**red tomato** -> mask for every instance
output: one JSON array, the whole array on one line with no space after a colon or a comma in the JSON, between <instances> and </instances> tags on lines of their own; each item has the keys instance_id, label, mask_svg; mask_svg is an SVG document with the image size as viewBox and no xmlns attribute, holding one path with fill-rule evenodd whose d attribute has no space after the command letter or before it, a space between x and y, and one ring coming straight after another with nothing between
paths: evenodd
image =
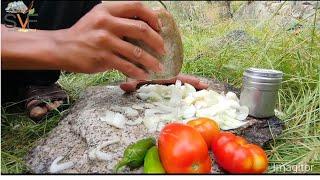
<instances>
[{"instance_id":1,"label":"red tomato","mask_svg":"<svg viewBox=\"0 0 320 180\"><path fill-rule=\"evenodd\" d=\"M195 119L188 122L187 124L190 125L196 129L202 136L206 142L208 149L211 149L211 144L213 140L213 138L219 134L220 133L220 129L218 124L215 121L208 118L197 118L199 119Z\"/></svg>"},{"instance_id":2,"label":"red tomato","mask_svg":"<svg viewBox=\"0 0 320 180\"><path fill-rule=\"evenodd\" d=\"M266 155L262 148L258 146L253 144L249 144L244 138L237 136L229 132L221 132L212 142L212 150L214 154L216 162L226 171L232 173L262 173L266 171L268 166L268 160Z\"/></svg>"},{"instance_id":3,"label":"red tomato","mask_svg":"<svg viewBox=\"0 0 320 180\"><path fill-rule=\"evenodd\" d=\"M207 146L205 141L197 130L192 127L188 125L177 123L172 123L165 126L160 133L158 141L159 150L159 154L161 162L167 173L210 173L211 169L211 162Z\"/></svg>"}]
</instances>

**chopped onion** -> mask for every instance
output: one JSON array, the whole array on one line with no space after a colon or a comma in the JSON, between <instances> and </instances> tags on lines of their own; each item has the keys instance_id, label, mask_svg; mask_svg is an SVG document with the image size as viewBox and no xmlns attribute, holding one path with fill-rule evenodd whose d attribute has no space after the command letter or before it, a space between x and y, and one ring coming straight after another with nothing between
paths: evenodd
<instances>
[{"instance_id":1,"label":"chopped onion","mask_svg":"<svg viewBox=\"0 0 320 180\"><path fill-rule=\"evenodd\" d=\"M115 106L111 106L110 109L111 110L113 111L122 113L129 117L131 117L138 116L139 114L137 110L133 109L130 107L121 107L117 105L113 105Z\"/></svg>"},{"instance_id":2,"label":"chopped onion","mask_svg":"<svg viewBox=\"0 0 320 180\"><path fill-rule=\"evenodd\" d=\"M159 111L167 112L168 113L172 112L172 107L166 105L162 102L156 102L153 104L157 106L155 108Z\"/></svg>"},{"instance_id":3,"label":"chopped onion","mask_svg":"<svg viewBox=\"0 0 320 180\"><path fill-rule=\"evenodd\" d=\"M238 111L236 118L236 119L244 121L242 120L245 120L249 113L249 108L246 106L242 106L237 109L238 110L237 113Z\"/></svg>"},{"instance_id":4,"label":"chopped onion","mask_svg":"<svg viewBox=\"0 0 320 180\"><path fill-rule=\"evenodd\" d=\"M124 127L126 120L125 116L121 115L123 114L113 112L108 110L107 110L104 116L100 118L100 120L105 122L110 125L121 129L124 128Z\"/></svg>"},{"instance_id":5,"label":"chopped onion","mask_svg":"<svg viewBox=\"0 0 320 180\"><path fill-rule=\"evenodd\" d=\"M145 117L143 120L143 122L146 127L150 133L156 132L159 121L159 119L155 117Z\"/></svg>"},{"instance_id":6,"label":"chopped onion","mask_svg":"<svg viewBox=\"0 0 320 180\"><path fill-rule=\"evenodd\" d=\"M138 111L133 109L129 107L123 107L124 112L126 116L130 117L134 117L139 115Z\"/></svg>"},{"instance_id":7,"label":"chopped onion","mask_svg":"<svg viewBox=\"0 0 320 180\"><path fill-rule=\"evenodd\" d=\"M49 169L49 172L52 173L58 173L66 169L72 168L74 166L74 162L71 161L59 164L58 164L64 157L62 156L60 156L56 158L52 163Z\"/></svg>"},{"instance_id":8,"label":"chopped onion","mask_svg":"<svg viewBox=\"0 0 320 180\"><path fill-rule=\"evenodd\" d=\"M156 107L154 105L149 103L145 103L143 107L149 109Z\"/></svg>"},{"instance_id":9,"label":"chopped onion","mask_svg":"<svg viewBox=\"0 0 320 180\"><path fill-rule=\"evenodd\" d=\"M229 92L226 94L226 98L230 100L233 100L239 103L239 100L237 96L234 92Z\"/></svg>"},{"instance_id":10,"label":"chopped onion","mask_svg":"<svg viewBox=\"0 0 320 180\"><path fill-rule=\"evenodd\" d=\"M225 112L228 116L232 118L236 118L237 116L237 110L232 108L230 108L225 111Z\"/></svg>"},{"instance_id":11,"label":"chopped onion","mask_svg":"<svg viewBox=\"0 0 320 180\"><path fill-rule=\"evenodd\" d=\"M182 97L181 82L182 81L177 80L176 84L174 86L170 86L171 90L171 94L169 104L172 106L177 106L181 103Z\"/></svg>"},{"instance_id":12,"label":"chopped onion","mask_svg":"<svg viewBox=\"0 0 320 180\"><path fill-rule=\"evenodd\" d=\"M143 110L143 106L139 105L135 105L137 104L130 106L134 109L139 110Z\"/></svg>"},{"instance_id":13,"label":"chopped onion","mask_svg":"<svg viewBox=\"0 0 320 180\"><path fill-rule=\"evenodd\" d=\"M235 129L240 127L246 124L247 122L240 121L229 117L230 116L224 115L223 116L224 120L223 123L223 127L221 127L222 130L226 130Z\"/></svg>"},{"instance_id":14,"label":"chopped onion","mask_svg":"<svg viewBox=\"0 0 320 180\"><path fill-rule=\"evenodd\" d=\"M187 119L192 119L198 117L207 117L213 119L224 129L234 129L244 125L247 122L242 122L248 115L249 111L246 106L240 106L238 98L234 92L229 92L226 94L222 93L218 93L212 90L204 90L198 91L191 85L186 83L182 85L181 81L177 81L174 85L167 86L161 85L144 85L137 91L140 98L151 103L149 109L145 110L145 116L143 120L144 124L148 129L148 130L153 132L158 130L166 124L175 120L182 122L187 122Z\"/></svg>"},{"instance_id":15,"label":"chopped onion","mask_svg":"<svg viewBox=\"0 0 320 180\"><path fill-rule=\"evenodd\" d=\"M143 118L140 117L135 120L133 121L127 121L126 124L130 126L133 126L141 124L143 122Z\"/></svg>"},{"instance_id":16,"label":"chopped onion","mask_svg":"<svg viewBox=\"0 0 320 180\"><path fill-rule=\"evenodd\" d=\"M154 115L158 113L162 113L164 112L158 109L148 109L144 111L146 112L144 113L145 117L151 117L156 116Z\"/></svg>"},{"instance_id":17,"label":"chopped onion","mask_svg":"<svg viewBox=\"0 0 320 180\"><path fill-rule=\"evenodd\" d=\"M191 105L192 106L184 106L186 107L182 109L184 110L183 113L182 118L185 119L186 119L190 118L195 117L196 111L196 110L195 106Z\"/></svg>"},{"instance_id":18,"label":"chopped onion","mask_svg":"<svg viewBox=\"0 0 320 180\"><path fill-rule=\"evenodd\" d=\"M183 98L185 98L188 94L193 93L197 92L196 91L196 89L191 85L187 83L184 83L184 86L180 87L183 89Z\"/></svg>"},{"instance_id":19,"label":"chopped onion","mask_svg":"<svg viewBox=\"0 0 320 180\"><path fill-rule=\"evenodd\" d=\"M89 159L93 160L96 159L107 161L111 160L113 157L109 154L102 152L101 149L112 144L114 144L120 142L120 139L113 139L115 140L108 141L99 145L94 149L89 152Z\"/></svg>"}]
</instances>

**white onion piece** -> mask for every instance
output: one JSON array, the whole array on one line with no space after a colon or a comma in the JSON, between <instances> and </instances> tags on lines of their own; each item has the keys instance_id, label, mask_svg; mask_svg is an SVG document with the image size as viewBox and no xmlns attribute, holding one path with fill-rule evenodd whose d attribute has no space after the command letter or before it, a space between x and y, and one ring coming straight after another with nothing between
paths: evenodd
<instances>
[{"instance_id":1,"label":"white onion piece","mask_svg":"<svg viewBox=\"0 0 320 180\"><path fill-rule=\"evenodd\" d=\"M110 125L121 129L124 128L124 127L126 120L125 116L121 115L123 114L113 112L108 110L107 110L104 116L99 119L104 122L105 122Z\"/></svg>"},{"instance_id":2,"label":"white onion piece","mask_svg":"<svg viewBox=\"0 0 320 180\"><path fill-rule=\"evenodd\" d=\"M169 105L174 106L179 106L177 105L181 104L182 97L181 82L182 81L177 80L176 84L174 86L170 86L171 90L170 101L169 100Z\"/></svg>"},{"instance_id":3,"label":"white onion piece","mask_svg":"<svg viewBox=\"0 0 320 180\"><path fill-rule=\"evenodd\" d=\"M160 121L158 124L156 131L161 131L166 124L166 123Z\"/></svg>"},{"instance_id":4,"label":"white onion piece","mask_svg":"<svg viewBox=\"0 0 320 180\"><path fill-rule=\"evenodd\" d=\"M147 100L149 97L148 93L138 93L137 96L142 100Z\"/></svg>"},{"instance_id":5,"label":"white onion piece","mask_svg":"<svg viewBox=\"0 0 320 180\"><path fill-rule=\"evenodd\" d=\"M222 125L224 120L219 117L221 115L216 115L212 117L208 117L211 119L215 120L220 126L221 123Z\"/></svg>"},{"instance_id":6,"label":"white onion piece","mask_svg":"<svg viewBox=\"0 0 320 180\"><path fill-rule=\"evenodd\" d=\"M148 130L149 134L150 133L156 132L159 121L159 119L155 117L145 117L143 120L144 125L145 125Z\"/></svg>"},{"instance_id":7,"label":"white onion piece","mask_svg":"<svg viewBox=\"0 0 320 180\"><path fill-rule=\"evenodd\" d=\"M237 116L237 110L232 108L228 108L230 109L225 110L225 112L228 116L232 118L236 118Z\"/></svg>"},{"instance_id":8,"label":"white onion piece","mask_svg":"<svg viewBox=\"0 0 320 180\"><path fill-rule=\"evenodd\" d=\"M153 104L157 106L155 107L157 110L169 113L172 112L172 107L166 105L162 102L156 102Z\"/></svg>"},{"instance_id":9,"label":"white onion piece","mask_svg":"<svg viewBox=\"0 0 320 180\"><path fill-rule=\"evenodd\" d=\"M237 96L234 92L229 92L226 94L226 98L230 100L233 100L239 103L239 100Z\"/></svg>"},{"instance_id":10,"label":"white onion piece","mask_svg":"<svg viewBox=\"0 0 320 180\"><path fill-rule=\"evenodd\" d=\"M155 87L154 89L155 85L151 85L153 84L149 85L144 85L140 87L137 91L139 93L148 93L152 91L154 91Z\"/></svg>"},{"instance_id":11,"label":"white onion piece","mask_svg":"<svg viewBox=\"0 0 320 180\"><path fill-rule=\"evenodd\" d=\"M162 98L160 95L153 91L152 92L146 93L139 93L138 96L140 98L143 100L148 100L152 102L161 100Z\"/></svg>"},{"instance_id":12,"label":"white onion piece","mask_svg":"<svg viewBox=\"0 0 320 180\"><path fill-rule=\"evenodd\" d=\"M146 109L144 115L146 117L152 117L156 115L154 114L164 113L164 112L158 109Z\"/></svg>"},{"instance_id":13,"label":"white onion piece","mask_svg":"<svg viewBox=\"0 0 320 180\"><path fill-rule=\"evenodd\" d=\"M141 124L143 122L143 118L140 117L135 120L133 121L126 121L126 124L130 126L133 126Z\"/></svg>"},{"instance_id":14,"label":"white onion piece","mask_svg":"<svg viewBox=\"0 0 320 180\"><path fill-rule=\"evenodd\" d=\"M194 104L194 105L196 109L200 109L208 107L208 104L204 101L196 101Z\"/></svg>"},{"instance_id":15,"label":"white onion piece","mask_svg":"<svg viewBox=\"0 0 320 180\"><path fill-rule=\"evenodd\" d=\"M114 144L120 142L120 139L113 139L115 140L108 141L103 143L99 145L94 149L89 152L89 159L93 160L96 159L107 161L112 160L112 155L106 153L101 151L101 149L112 144Z\"/></svg>"},{"instance_id":16,"label":"white onion piece","mask_svg":"<svg viewBox=\"0 0 320 180\"><path fill-rule=\"evenodd\" d=\"M149 103L146 103L142 106L145 108L150 109L156 107L154 105Z\"/></svg>"},{"instance_id":17,"label":"white onion piece","mask_svg":"<svg viewBox=\"0 0 320 180\"><path fill-rule=\"evenodd\" d=\"M129 117L134 117L139 115L138 111L133 109L129 107L124 107L121 109L123 109L126 116Z\"/></svg>"},{"instance_id":18,"label":"white onion piece","mask_svg":"<svg viewBox=\"0 0 320 180\"><path fill-rule=\"evenodd\" d=\"M215 105L219 103L220 97L221 95L214 91L210 90L209 89L208 93L204 99L205 103L206 101L207 106L210 106Z\"/></svg>"},{"instance_id":19,"label":"white onion piece","mask_svg":"<svg viewBox=\"0 0 320 180\"><path fill-rule=\"evenodd\" d=\"M229 100L227 101L229 105L229 107L231 107L236 109L240 108L240 106L239 102L237 102L233 100Z\"/></svg>"},{"instance_id":20,"label":"white onion piece","mask_svg":"<svg viewBox=\"0 0 320 180\"><path fill-rule=\"evenodd\" d=\"M183 119L187 119L190 118L195 117L196 109L193 105L189 106L185 106L184 108L181 109L183 109L183 113L182 117Z\"/></svg>"},{"instance_id":21,"label":"white onion piece","mask_svg":"<svg viewBox=\"0 0 320 180\"><path fill-rule=\"evenodd\" d=\"M226 106L222 104L218 104L210 107L197 110L196 115L197 117L206 116L214 116L218 114L222 113L228 109L228 106Z\"/></svg>"},{"instance_id":22,"label":"white onion piece","mask_svg":"<svg viewBox=\"0 0 320 180\"><path fill-rule=\"evenodd\" d=\"M182 86L182 82L180 80L176 80L175 85L177 87L181 87Z\"/></svg>"},{"instance_id":23,"label":"white onion piece","mask_svg":"<svg viewBox=\"0 0 320 180\"><path fill-rule=\"evenodd\" d=\"M133 105L130 107L136 110L143 110L143 106L142 105L138 105L137 104Z\"/></svg>"},{"instance_id":24,"label":"white onion piece","mask_svg":"<svg viewBox=\"0 0 320 180\"><path fill-rule=\"evenodd\" d=\"M167 113L169 114L165 114L157 115L156 118L159 118L161 121L170 122L173 120L177 119L178 117L173 113Z\"/></svg>"},{"instance_id":25,"label":"white onion piece","mask_svg":"<svg viewBox=\"0 0 320 180\"><path fill-rule=\"evenodd\" d=\"M241 120L245 120L249 113L249 108L246 106L242 106L238 108L238 112L236 118L236 119Z\"/></svg>"},{"instance_id":26,"label":"white onion piece","mask_svg":"<svg viewBox=\"0 0 320 180\"><path fill-rule=\"evenodd\" d=\"M133 109L130 107L121 107L117 105L114 105L110 107L110 110L117 112L123 113L124 114L129 117L131 117L138 116L139 114L137 110Z\"/></svg>"},{"instance_id":27,"label":"white onion piece","mask_svg":"<svg viewBox=\"0 0 320 180\"><path fill-rule=\"evenodd\" d=\"M184 100L184 102L188 105L192 105L195 101L196 100L194 96L193 97L193 93L189 94Z\"/></svg>"},{"instance_id":28,"label":"white onion piece","mask_svg":"<svg viewBox=\"0 0 320 180\"><path fill-rule=\"evenodd\" d=\"M59 164L58 165L59 161L61 161L64 157L62 156L57 157L55 160L54 160L50 166L49 171L51 173L58 173L66 169L72 168L74 166L74 162L71 161Z\"/></svg>"},{"instance_id":29,"label":"white onion piece","mask_svg":"<svg viewBox=\"0 0 320 180\"><path fill-rule=\"evenodd\" d=\"M184 83L184 86L181 87L183 94L182 93L182 98L186 98L190 93L192 93L196 92L196 89L191 85L187 83Z\"/></svg>"},{"instance_id":30,"label":"white onion piece","mask_svg":"<svg viewBox=\"0 0 320 180\"><path fill-rule=\"evenodd\" d=\"M246 124L248 122L237 121L239 120L236 120L232 121L224 121L223 125L224 126L220 128L223 130L227 130L236 129Z\"/></svg>"}]
</instances>

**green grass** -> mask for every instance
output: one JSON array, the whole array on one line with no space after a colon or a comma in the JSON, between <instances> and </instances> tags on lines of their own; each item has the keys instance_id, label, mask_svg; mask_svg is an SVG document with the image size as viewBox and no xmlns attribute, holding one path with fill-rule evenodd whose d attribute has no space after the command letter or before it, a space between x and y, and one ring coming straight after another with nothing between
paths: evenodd
<instances>
[{"instance_id":1,"label":"green grass","mask_svg":"<svg viewBox=\"0 0 320 180\"><path fill-rule=\"evenodd\" d=\"M280 90L277 106L277 114L285 124L285 129L281 135L273 139L265 148L269 158L269 173L303 173L301 169L295 168L307 165L313 168L308 173L320 173L320 34L315 22L317 17L314 17L314 23L300 22L306 25L298 35L284 29L273 29L272 20L264 26L260 26L247 22L239 22L227 21L203 26L195 21L191 22L185 19L177 19L180 26L184 44L185 60L182 72L212 78L228 82L237 87L241 87L243 71L249 67L271 68L280 70L284 72L284 80ZM46 136L50 130L57 125L61 116L65 112L57 112L41 124L35 124L22 114L10 114L2 105L1 128L1 173L23 173L28 171L24 163L23 158L34 145L37 140ZM65 88L72 98L73 103L86 87L94 85L104 85L113 81L124 80L124 76L117 72L111 72L92 75L76 74L62 74L59 83ZM257 39L257 43L246 43L241 45L233 44L216 45L219 39L231 31L238 29L245 30L249 36Z\"/></svg>"}]
</instances>

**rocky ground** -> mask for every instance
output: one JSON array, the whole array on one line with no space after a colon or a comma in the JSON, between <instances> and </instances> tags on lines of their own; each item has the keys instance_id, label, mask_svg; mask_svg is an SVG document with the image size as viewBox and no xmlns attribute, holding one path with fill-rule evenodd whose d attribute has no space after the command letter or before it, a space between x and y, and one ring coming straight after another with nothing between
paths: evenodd
<instances>
[{"instance_id":1,"label":"rocky ground","mask_svg":"<svg viewBox=\"0 0 320 180\"><path fill-rule=\"evenodd\" d=\"M317 1L286 1L288 2L282 1L257 1L245 5L240 8L236 13L235 11L233 18L236 20L244 20L249 21L251 20L258 23L261 22L265 23L265 20L271 19L276 28L277 27L293 28L301 21L308 21L312 22L316 10L320 8L320 3ZM318 17L317 23L320 22Z\"/></svg>"}]
</instances>

